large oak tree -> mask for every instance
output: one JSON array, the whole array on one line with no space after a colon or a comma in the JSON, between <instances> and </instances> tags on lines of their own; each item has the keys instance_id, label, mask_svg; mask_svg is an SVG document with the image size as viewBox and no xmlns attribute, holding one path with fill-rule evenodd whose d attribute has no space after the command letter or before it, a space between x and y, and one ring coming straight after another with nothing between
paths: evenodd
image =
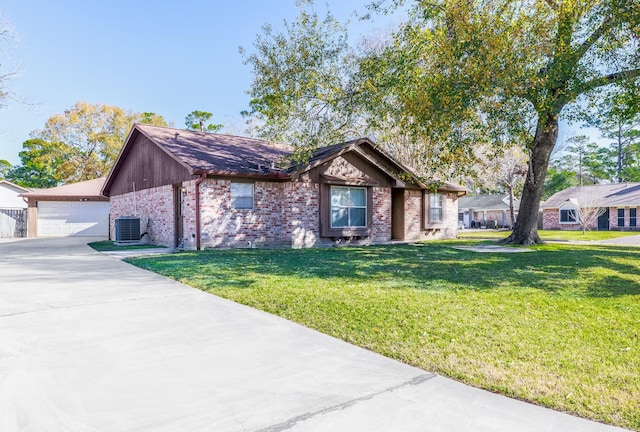
<instances>
[{"instance_id":1,"label":"large oak tree","mask_svg":"<svg viewBox=\"0 0 640 432\"><path fill-rule=\"evenodd\" d=\"M558 123L561 115L574 116L580 108L581 97L594 96L600 91L613 92L639 88L640 1L636 0L436 0L428 2L416 2L411 6L410 19L394 36L393 42L381 53L371 58L365 69L374 92L385 96L374 99L383 107L396 107L396 117L416 134L446 141L449 150L458 148L461 155L470 141L458 138L473 136L475 140L501 145L510 136L525 136L525 120L532 116L535 120L526 148L529 153L529 164L516 226L506 243L533 244L541 242L537 232L538 210L550 156L558 138ZM384 2L373 5L379 8Z\"/></svg>"}]
</instances>

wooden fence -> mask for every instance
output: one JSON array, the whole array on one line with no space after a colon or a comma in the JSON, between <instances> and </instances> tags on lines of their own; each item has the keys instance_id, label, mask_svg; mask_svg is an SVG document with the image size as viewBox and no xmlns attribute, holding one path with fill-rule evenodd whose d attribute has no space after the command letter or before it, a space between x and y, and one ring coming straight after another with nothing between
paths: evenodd
<instances>
[{"instance_id":1,"label":"wooden fence","mask_svg":"<svg viewBox=\"0 0 640 432\"><path fill-rule=\"evenodd\" d=\"M27 209L0 209L0 238L27 237Z\"/></svg>"}]
</instances>

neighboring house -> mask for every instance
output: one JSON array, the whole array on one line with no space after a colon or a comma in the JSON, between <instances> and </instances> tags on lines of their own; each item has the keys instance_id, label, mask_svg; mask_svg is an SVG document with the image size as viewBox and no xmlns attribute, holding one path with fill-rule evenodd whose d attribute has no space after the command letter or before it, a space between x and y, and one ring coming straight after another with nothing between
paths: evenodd
<instances>
[{"instance_id":1,"label":"neighboring house","mask_svg":"<svg viewBox=\"0 0 640 432\"><path fill-rule=\"evenodd\" d=\"M151 243L188 248L274 246L306 247L341 242L366 243L448 237L453 237L456 231L457 199L466 192L462 186L445 183L431 193L429 187L407 168L395 161L368 139L360 139L319 149L304 163L291 168L286 162L292 151L289 146L249 138L135 124L101 192L111 200L111 236L116 239L115 224L123 217L140 217L140 232L146 233Z\"/></svg>"},{"instance_id":2,"label":"neighboring house","mask_svg":"<svg viewBox=\"0 0 640 432\"><path fill-rule=\"evenodd\" d=\"M577 230L582 228L577 221L577 213L581 196L589 202L594 207L603 208L602 213L591 225L588 229L607 230L639 230L638 215L638 209L640 205L640 183L621 183L586 186L577 186L566 189L555 194L541 204L543 215L543 229L554 229Z\"/></svg>"},{"instance_id":3,"label":"neighboring house","mask_svg":"<svg viewBox=\"0 0 640 432\"><path fill-rule=\"evenodd\" d=\"M494 194L471 196L466 196L459 199L458 206L458 220L462 223L465 228L473 228L488 227L492 228L501 227L513 227L514 223L511 219L509 200L509 194ZM516 219L520 202L514 198L514 211Z\"/></svg>"},{"instance_id":4,"label":"neighboring house","mask_svg":"<svg viewBox=\"0 0 640 432\"><path fill-rule=\"evenodd\" d=\"M0 238L26 237L27 228L27 203L19 194L29 192L29 189L25 188L3 179L0 179Z\"/></svg>"},{"instance_id":5,"label":"neighboring house","mask_svg":"<svg viewBox=\"0 0 640 432\"><path fill-rule=\"evenodd\" d=\"M28 199L28 237L98 236L107 237L109 233L109 199L100 194L105 181L105 177L46 189L37 189L20 195Z\"/></svg>"}]
</instances>

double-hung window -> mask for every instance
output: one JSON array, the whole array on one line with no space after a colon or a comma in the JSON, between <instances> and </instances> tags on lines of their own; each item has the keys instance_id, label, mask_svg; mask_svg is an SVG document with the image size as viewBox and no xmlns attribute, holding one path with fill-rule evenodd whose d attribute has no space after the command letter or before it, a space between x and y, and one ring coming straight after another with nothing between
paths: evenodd
<instances>
[{"instance_id":1,"label":"double-hung window","mask_svg":"<svg viewBox=\"0 0 640 432\"><path fill-rule=\"evenodd\" d=\"M624 208L619 208L617 211L617 221L618 227L624 227L625 218L624 217L624 212L625 214Z\"/></svg>"},{"instance_id":2,"label":"double-hung window","mask_svg":"<svg viewBox=\"0 0 640 432\"><path fill-rule=\"evenodd\" d=\"M254 185L250 183L239 183L231 182L231 196L232 208L237 209L248 210L252 210L254 207Z\"/></svg>"},{"instance_id":3,"label":"double-hung window","mask_svg":"<svg viewBox=\"0 0 640 432\"><path fill-rule=\"evenodd\" d=\"M632 227L636 227L637 225L637 209L635 206L634 208L630 208L629 211L630 218L629 219L629 226Z\"/></svg>"},{"instance_id":4,"label":"double-hung window","mask_svg":"<svg viewBox=\"0 0 640 432\"><path fill-rule=\"evenodd\" d=\"M577 211L574 209L561 209L560 212L560 223L575 223L578 221L577 216Z\"/></svg>"},{"instance_id":5,"label":"double-hung window","mask_svg":"<svg viewBox=\"0 0 640 432\"><path fill-rule=\"evenodd\" d=\"M367 228L367 188L353 187L331 186L331 228Z\"/></svg>"},{"instance_id":6,"label":"double-hung window","mask_svg":"<svg viewBox=\"0 0 640 432\"><path fill-rule=\"evenodd\" d=\"M429 223L439 223L443 222L443 216L444 218L443 209L443 194L429 194L428 213L428 219Z\"/></svg>"}]
</instances>

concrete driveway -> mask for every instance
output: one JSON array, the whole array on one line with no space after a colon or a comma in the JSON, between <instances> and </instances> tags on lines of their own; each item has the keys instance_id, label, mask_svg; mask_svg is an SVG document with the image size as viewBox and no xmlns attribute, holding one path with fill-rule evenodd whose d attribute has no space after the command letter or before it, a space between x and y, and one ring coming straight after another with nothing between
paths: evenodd
<instances>
[{"instance_id":1,"label":"concrete driveway","mask_svg":"<svg viewBox=\"0 0 640 432\"><path fill-rule=\"evenodd\" d=\"M621 430L481 391L363 350L274 316L209 295L96 252L85 245L87 239L68 238L0 241L0 431L166 431L598 431Z\"/></svg>"}]
</instances>

